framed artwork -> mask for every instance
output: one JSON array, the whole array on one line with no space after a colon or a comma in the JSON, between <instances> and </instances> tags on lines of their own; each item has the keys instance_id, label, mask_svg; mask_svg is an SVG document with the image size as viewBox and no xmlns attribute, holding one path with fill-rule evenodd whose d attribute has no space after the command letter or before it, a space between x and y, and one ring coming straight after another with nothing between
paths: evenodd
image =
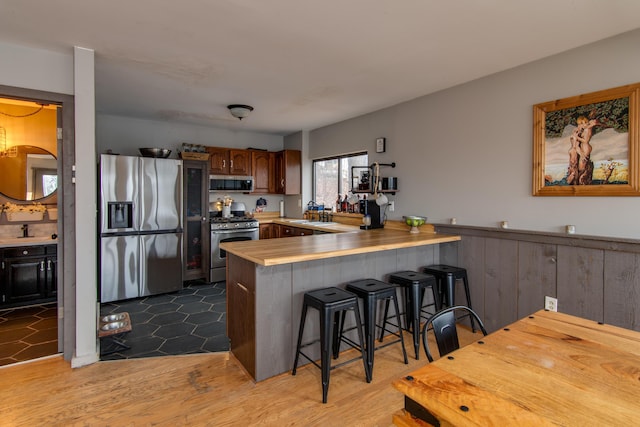
<instances>
[{"instance_id":1,"label":"framed artwork","mask_svg":"<svg viewBox=\"0 0 640 427\"><path fill-rule=\"evenodd\" d=\"M376 141L376 152L379 153L384 153L386 150L386 138L377 138Z\"/></svg>"},{"instance_id":2,"label":"framed artwork","mask_svg":"<svg viewBox=\"0 0 640 427\"><path fill-rule=\"evenodd\" d=\"M640 151L638 129L640 119L639 110L640 83L538 104L533 106L533 196L640 196Z\"/></svg>"}]
</instances>

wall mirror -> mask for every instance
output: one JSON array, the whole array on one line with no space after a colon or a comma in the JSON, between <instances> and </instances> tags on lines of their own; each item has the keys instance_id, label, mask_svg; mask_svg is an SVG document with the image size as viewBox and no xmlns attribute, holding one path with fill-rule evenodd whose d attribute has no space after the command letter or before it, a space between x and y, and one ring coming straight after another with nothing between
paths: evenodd
<instances>
[{"instance_id":1,"label":"wall mirror","mask_svg":"<svg viewBox=\"0 0 640 427\"><path fill-rule=\"evenodd\" d=\"M0 194L12 199L20 201L36 201L46 198L55 194L58 185L57 160L53 154L40 147L25 145L14 146L11 153L6 153L0 157Z\"/></svg>"}]
</instances>

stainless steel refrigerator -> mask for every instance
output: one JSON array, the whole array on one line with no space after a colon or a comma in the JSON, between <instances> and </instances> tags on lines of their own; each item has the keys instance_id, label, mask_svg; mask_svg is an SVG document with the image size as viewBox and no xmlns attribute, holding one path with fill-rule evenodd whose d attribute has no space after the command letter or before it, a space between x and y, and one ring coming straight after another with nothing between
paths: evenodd
<instances>
[{"instance_id":1,"label":"stainless steel refrigerator","mask_svg":"<svg viewBox=\"0 0 640 427\"><path fill-rule=\"evenodd\" d=\"M183 259L183 229L182 160L110 155L100 155L100 287L101 303L181 290L183 285L182 271Z\"/></svg>"}]
</instances>

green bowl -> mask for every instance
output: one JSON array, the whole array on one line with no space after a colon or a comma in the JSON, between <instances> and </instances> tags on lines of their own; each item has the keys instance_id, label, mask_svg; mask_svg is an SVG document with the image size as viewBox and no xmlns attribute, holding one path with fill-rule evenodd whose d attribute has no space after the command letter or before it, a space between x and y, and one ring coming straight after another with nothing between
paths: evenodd
<instances>
[{"instance_id":1,"label":"green bowl","mask_svg":"<svg viewBox=\"0 0 640 427\"><path fill-rule=\"evenodd\" d=\"M426 221L427 217L415 216L403 216L403 218L408 226L415 227L423 225Z\"/></svg>"}]
</instances>

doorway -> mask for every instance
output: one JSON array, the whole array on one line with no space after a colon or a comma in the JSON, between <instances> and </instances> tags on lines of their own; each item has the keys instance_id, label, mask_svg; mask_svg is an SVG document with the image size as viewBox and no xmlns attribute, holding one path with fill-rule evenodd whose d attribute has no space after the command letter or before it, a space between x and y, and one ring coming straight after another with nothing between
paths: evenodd
<instances>
[{"instance_id":1,"label":"doorway","mask_svg":"<svg viewBox=\"0 0 640 427\"><path fill-rule=\"evenodd\" d=\"M52 209L50 214L45 212L43 220L29 222L29 231L40 238L50 236L46 243L48 258L43 259L42 269L38 269L38 286L41 294L17 303L0 305L0 365L26 361L45 356L63 353L66 360L70 360L73 353L74 343L75 317L63 315L76 310L72 292L65 292L65 286L74 275L75 267L72 262L66 262L74 248L64 244L66 236L70 236L74 228L75 217L71 208L74 195L69 164L74 164L74 109L72 96L0 85L0 125L4 130L0 139L0 157L9 158L18 146L40 147L47 155L36 154L29 159L34 165L17 180L25 183L25 193L0 194L0 205L20 205L37 203ZM0 218L0 237L12 236L21 224L9 222L4 213ZM28 121L30 126L39 128L33 132L18 132L20 126L25 126L27 116L37 120ZM4 297L7 292L6 273L4 267L0 274L4 274L0 289ZM36 242L20 243L28 246L37 246ZM13 126L8 120L22 120ZM11 177L1 177L5 182L12 181ZM7 173L8 168L2 167L0 173ZM62 213L66 211L68 215L57 215L58 211ZM47 160L47 156L53 159L53 164Z\"/></svg>"}]
</instances>

